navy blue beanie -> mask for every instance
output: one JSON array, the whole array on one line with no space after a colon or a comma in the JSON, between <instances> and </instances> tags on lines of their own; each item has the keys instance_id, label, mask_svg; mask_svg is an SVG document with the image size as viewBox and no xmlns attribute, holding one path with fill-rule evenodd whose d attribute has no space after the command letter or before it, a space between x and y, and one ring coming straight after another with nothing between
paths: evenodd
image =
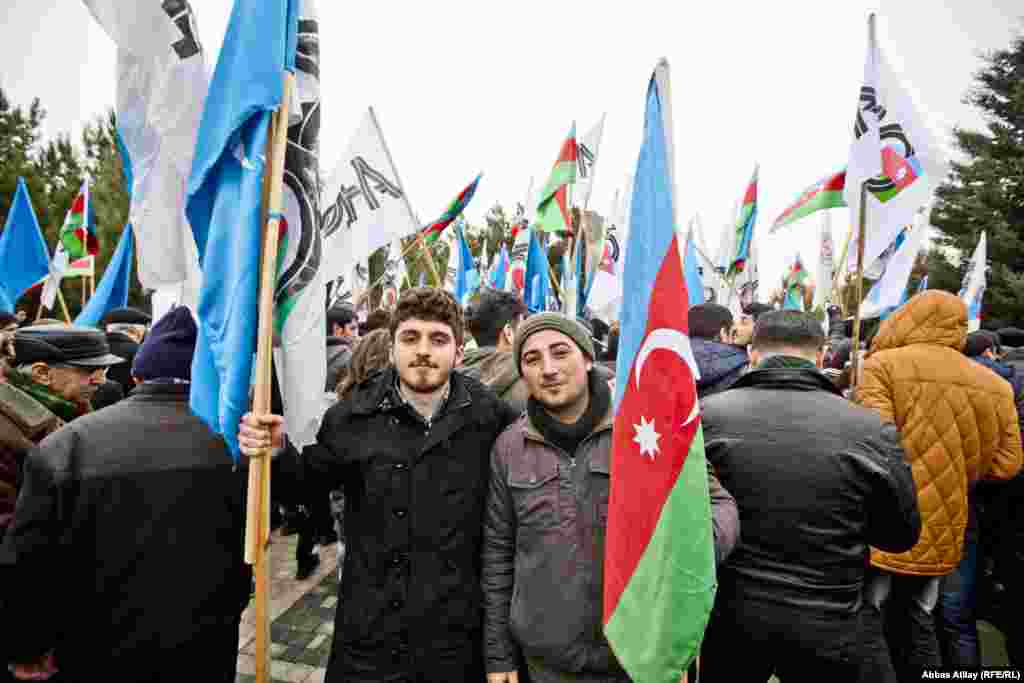
<instances>
[{"instance_id":1,"label":"navy blue beanie","mask_svg":"<svg viewBox=\"0 0 1024 683\"><path fill-rule=\"evenodd\" d=\"M191 313L187 307L179 306L172 309L153 326L135 356L132 368L132 375L141 380L169 379L190 380L192 361L197 339L197 327Z\"/></svg>"}]
</instances>

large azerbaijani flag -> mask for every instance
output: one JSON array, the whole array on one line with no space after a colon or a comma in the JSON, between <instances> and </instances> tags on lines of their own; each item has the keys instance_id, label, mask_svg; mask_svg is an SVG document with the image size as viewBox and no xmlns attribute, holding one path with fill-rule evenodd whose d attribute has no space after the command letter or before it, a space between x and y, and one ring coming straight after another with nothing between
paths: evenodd
<instances>
[{"instance_id":1,"label":"large azerbaijani flag","mask_svg":"<svg viewBox=\"0 0 1024 683\"><path fill-rule=\"evenodd\" d=\"M754 226L756 222L757 212L757 192L759 168L756 164L753 174L744 194L736 224L736 251L728 270L730 276L744 272L747 261L750 257Z\"/></svg>"},{"instance_id":2,"label":"large azerbaijani flag","mask_svg":"<svg viewBox=\"0 0 1024 683\"><path fill-rule=\"evenodd\" d=\"M803 191L795 202L782 212L769 229L768 235L783 227L804 218L817 211L826 209L847 207L843 194L845 186L846 170L845 169L821 179Z\"/></svg>"},{"instance_id":3,"label":"large azerbaijani flag","mask_svg":"<svg viewBox=\"0 0 1024 683\"><path fill-rule=\"evenodd\" d=\"M432 244L438 240L445 228L449 226L466 208L474 195L483 173L481 173L466 187L458 195L448 206L440 218L429 225L425 226L422 231L423 237L428 244Z\"/></svg>"},{"instance_id":4,"label":"large azerbaijani flag","mask_svg":"<svg viewBox=\"0 0 1024 683\"><path fill-rule=\"evenodd\" d=\"M568 194L569 185L576 182L578 155L574 122L567 138L563 143L551 174L539 197L535 225L540 231L547 232L572 231L572 222L569 211Z\"/></svg>"},{"instance_id":5,"label":"large azerbaijani flag","mask_svg":"<svg viewBox=\"0 0 1024 683\"><path fill-rule=\"evenodd\" d=\"M634 681L676 683L698 652L715 596L716 582L706 463L695 380L699 373L690 345L687 308L678 304L688 298L678 247L668 64L662 59L652 76L647 95L644 134L636 171L624 273L631 294L623 301L618 368L629 369L617 384L604 574L603 615L605 635L618 659Z\"/></svg>"},{"instance_id":6,"label":"large azerbaijani flag","mask_svg":"<svg viewBox=\"0 0 1024 683\"><path fill-rule=\"evenodd\" d=\"M67 214L59 233L59 239L68 255L69 260L76 260L89 255L96 255L99 250L99 243L95 228L95 221L89 219L88 180L82 186Z\"/></svg>"}]
</instances>

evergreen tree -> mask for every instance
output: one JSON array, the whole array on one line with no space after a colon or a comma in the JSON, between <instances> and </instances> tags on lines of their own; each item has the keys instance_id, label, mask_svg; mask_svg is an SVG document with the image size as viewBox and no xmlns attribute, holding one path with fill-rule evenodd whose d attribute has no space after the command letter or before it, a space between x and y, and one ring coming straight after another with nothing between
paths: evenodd
<instances>
[{"instance_id":1,"label":"evergreen tree","mask_svg":"<svg viewBox=\"0 0 1024 683\"><path fill-rule=\"evenodd\" d=\"M967 94L965 102L979 108L986 118L985 131L958 129L954 131L956 146L963 158L952 163L950 177L938 190L931 221L938 231L935 241L938 247L929 254L929 287L955 292L960 290L968 262L982 231L987 231L989 269L982 311L983 318L998 318L1021 324L1024 319L1024 87L1024 36L1019 36L1008 49L996 51L985 56L983 68L976 74L974 87ZM950 252L958 254L951 263L945 255Z\"/></svg>"}]
</instances>

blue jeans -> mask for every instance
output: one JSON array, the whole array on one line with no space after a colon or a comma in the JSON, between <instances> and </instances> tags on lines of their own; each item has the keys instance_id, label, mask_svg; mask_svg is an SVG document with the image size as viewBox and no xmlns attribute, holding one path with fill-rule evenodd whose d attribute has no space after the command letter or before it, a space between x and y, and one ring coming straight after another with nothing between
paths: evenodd
<instances>
[{"instance_id":1,"label":"blue jeans","mask_svg":"<svg viewBox=\"0 0 1024 683\"><path fill-rule=\"evenodd\" d=\"M961 562L952 573L944 577L938 603L937 616L938 634L942 648L943 664L947 667L967 669L977 669L981 666L976 616L978 561L978 542L968 537L965 541Z\"/></svg>"}]
</instances>

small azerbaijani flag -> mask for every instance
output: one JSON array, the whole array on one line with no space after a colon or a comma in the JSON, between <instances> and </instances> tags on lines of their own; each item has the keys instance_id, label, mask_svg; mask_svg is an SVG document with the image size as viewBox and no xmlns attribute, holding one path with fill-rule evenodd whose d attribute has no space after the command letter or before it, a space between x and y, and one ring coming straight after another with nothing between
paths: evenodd
<instances>
[{"instance_id":1,"label":"small azerbaijani flag","mask_svg":"<svg viewBox=\"0 0 1024 683\"><path fill-rule=\"evenodd\" d=\"M754 227L757 215L757 192L759 168L756 164L754 171L743 198L736 226L736 252L728 271L731 276L744 272L746 262L750 257L750 253Z\"/></svg>"},{"instance_id":2,"label":"small azerbaijani flag","mask_svg":"<svg viewBox=\"0 0 1024 683\"><path fill-rule=\"evenodd\" d=\"M678 246L668 64L662 59L651 78L647 94L644 131L632 196L630 230L623 278L631 285L623 303L617 367L627 372L617 382L604 572L603 615L605 634L619 662L634 681L676 683L698 652L714 601L716 582L706 460L695 381L699 373L690 345L687 307L678 305L688 297Z\"/></svg>"},{"instance_id":3,"label":"small azerbaijani flag","mask_svg":"<svg viewBox=\"0 0 1024 683\"><path fill-rule=\"evenodd\" d=\"M804 190L796 201L781 213L769 229L767 234L771 234L779 229L808 216L820 210L847 207L843 194L845 186L846 170L844 169L819 180Z\"/></svg>"},{"instance_id":4,"label":"small azerbaijani flag","mask_svg":"<svg viewBox=\"0 0 1024 683\"><path fill-rule=\"evenodd\" d=\"M536 228L543 232L572 232L572 221L570 215L568 201L568 186L576 182L578 152L574 122L567 138L563 143L549 179L540 194L535 223Z\"/></svg>"},{"instance_id":5,"label":"small azerbaijani flag","mask_svg":"<svg viewBox=\"0 0 1024 683\"><path fill-rule=\"evenodd\" d=\"M96 255L99 250L99 243L95 228L95 221L92 217L89 193L88 181L84 181L68 212L59 233L59 239L68 255L69 260L76 260L91 255Z\"/></svg>"},{"instance_id":6,"label":"small azerbaijani flag","mask_svg":"<svg viewBox=\"0 0 1024 683\"><path fill-rule=\"evenodd\" d=\"M445 210L441 217L429 225L424 227L422 231L424 240L429 244L433 244L438 240L442 233L467 207L474 195L483 173L481 173L465 188L461 191Z\"/></svg>"},{"instance_id":7,"label":"small azerbaijani flag","mask_svg":"<svg viewBox=\"0 0 1024 683\"><path fill-rule=\"evenodd\" d=\"M799 251L785 279L785 298L782 306L783 310L804 310L804 295L808 273L803 264Z\"/></svg>"}]
</instances>

